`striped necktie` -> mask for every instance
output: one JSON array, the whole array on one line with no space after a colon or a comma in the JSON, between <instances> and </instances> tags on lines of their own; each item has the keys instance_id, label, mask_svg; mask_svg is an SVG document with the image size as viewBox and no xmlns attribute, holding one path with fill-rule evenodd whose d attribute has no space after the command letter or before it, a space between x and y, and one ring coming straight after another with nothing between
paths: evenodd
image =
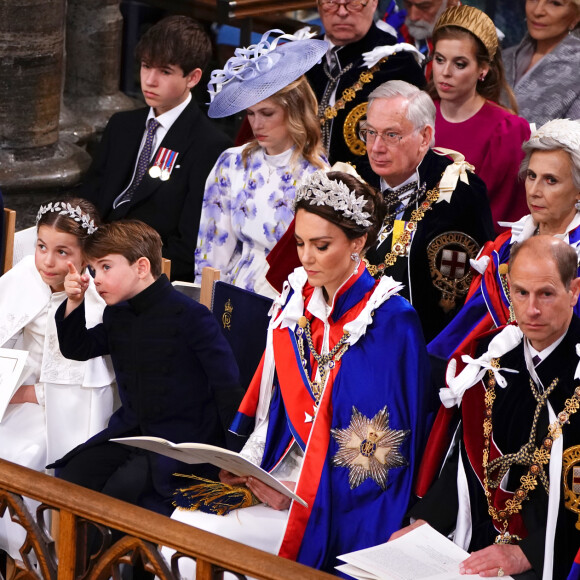
<instances>
[{"instance_id":1,"label":"striped necktie","mask_svg":"<svg viewBox=\"0 0 580 580\"><path fill-rule=\"evenodd\" d=\"M133 180L128 188L119 201L117 205L127 202L130 202L136 189L138 186L148 168L150 162L152 151L152 147L155 134L160 124L156 119L151 118L148 123L146 136L144 145L139 156Z\"/></svg>"}]
</instances>

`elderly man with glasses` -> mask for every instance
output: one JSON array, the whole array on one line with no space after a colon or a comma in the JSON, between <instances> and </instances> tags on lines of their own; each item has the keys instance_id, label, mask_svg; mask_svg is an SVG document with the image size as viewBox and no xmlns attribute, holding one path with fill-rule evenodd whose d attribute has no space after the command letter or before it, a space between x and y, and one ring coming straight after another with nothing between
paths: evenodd
<instances>
[{"instance_id":1,"label":"elderly man with glasses","mask_svg":"<svg viewBox=\"0 0 580 580\"><path fill-rule=\"evenodd\" d=\"M308 72L307 76L319 102L319 114L324 142L331 164L337 161L350 162L364 178L372 174L365 156L365 145L359 138L357 131L359 121L365 115L368 94L383 82L394 79L401 79L421 87L426 83L418 61L422 58L420 54L406 51L404 47L391 48L396 44L396 38L375 24L374 17L378 0L318 0L318 9L325 32L324 37L330 44L326 57Z\"/></svg>"},{"instance_id":2,"label":"elderly man with glasses","mask_svg":"<svg viewBox=\"0 0 580 580\"><path fill-rule=\"evenodd\" d=\"M427 93L404 81L388 81L370 93L366 120L362 122L359 135L366 143L369 162L375 175L370 183L383 191L387 211L377 244L368 250L365 258L370 272L375 277L388 275L405 284L403 294L417 309L427 343L439 333L453 317L464 302L471 278L470 259L475 258L481 246L495 235L484 183L473 173L461 154L448 150L432 149L435 119L435 106Z\"/></svg>"}]
</instances>

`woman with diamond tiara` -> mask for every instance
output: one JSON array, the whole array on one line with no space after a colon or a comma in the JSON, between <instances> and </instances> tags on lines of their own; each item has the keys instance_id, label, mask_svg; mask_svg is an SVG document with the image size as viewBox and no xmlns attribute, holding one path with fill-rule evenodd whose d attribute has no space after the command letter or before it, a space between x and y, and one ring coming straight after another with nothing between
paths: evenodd
<instances>
[{"instance_id":1,"label":"woman with diamond tiara","mask_svg":"<svg viewBox=\"0 0 580 580\"><path fill-rule=\"evenodd\" d=\"M228 149L221 155L206 182L195 260L195 280L200 283L202 267L210 266L220 269L224 281L273 298L278 294L264 279L267 268L266 256L287 229L293 218L292 205L298 181L305 175L328 166L322 147L316 97L304 75L327 51L327 43L320 40L302 39L283 34L271 42L266 39L275 31L264 33L261 42L246 49L237 49L235 55L227 61L224 69L213 71L209 86L212 99L208 113L211 118L224 117L245 111L255 138L248 144Z\"/></svg>"},{"instance_id":2,"label":"woman with diamond tiara","mask_svg":"<svg viewBox=\"0 0 580 580\"><path fill-rule=\"evenodd\" d=\"M175 510L173 518L335 574L337 556L386 541L392 531L399 528L410 503L412 481L429 424L430 374L420 323L413 307L396 293L402 286L387 276L376 282L360 260L366 249L374 244L384 215L383 201L373 189L348 173L318 171L305 178L295 197L295 239L302 266L291 274L273 308L265 354L231 429L241 434L251 434L241 454L275 476L305 501L306 507L251 477L237 477L223 470L219 476L224 483L249 492L248 506L220 517L210 502L200 498L199 485L177 491L175 503L190 511Z\"/></svg>"},{"instance_id":3,"label":"woman with diamond tiara","mask_svg":"<svg viewBox=\"0 0 580 580\"><path fill-rule=\"evenodd\" d=\"M114 375L109 361L101 358L85 362L70 361L60 354L53 313L65 299L64 282L70 261L79 271L84 268L83 247L86 239L97 229L98 213L92 204L82 199L72 199L41 206L37 216L37 239L34 256L27 256L0 278L0 345L7 349L15 349L28 352L25 366L12 392L0 391L0 458L40 471L73 448L104 428L113 410L114 398L112 383ZM20 558L19 550L24 540L24 530L11 521L7 512L0 522L0 550L5 550L10 556ZM88 293L87 316L92 325L100 322L105 304L91 284ZM4 350L1 357L9 356L9 351Z\"/></svg>"}]
</instances>

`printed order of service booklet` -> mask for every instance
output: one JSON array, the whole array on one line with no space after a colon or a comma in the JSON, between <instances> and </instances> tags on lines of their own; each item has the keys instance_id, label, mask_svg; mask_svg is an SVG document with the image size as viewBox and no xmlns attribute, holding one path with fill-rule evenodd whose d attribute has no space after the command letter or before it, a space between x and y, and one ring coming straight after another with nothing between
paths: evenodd
<instances>
[{"instance_id":1,"label":"printed order of service booklet","mask_svg":"<svg viewBox=\"0 0 580 580\"><path fill-rule=\"evenodd\" d=\"M173 443L162 438L147 436L136 436L138 437L115 438L110 440L112 441L136 447L164 455L188 464L209 463L239 476L247 476L254 477L289 498L307 507L306 502L269 473L235 452L215 446L198 443Z\"/></svg>"},{"instance_id":2,"label":"printed order of service booklet","mask_svg":"<svg viewBox=\"0 0 580 580\"><path fill-rule=\"evenodd\" d=\"M390 542L339 556L346 564L335 566L338 570L359 580L464 580L472 578L482 578L478 575L459 575L459 564L469 557L468 553L426 523L414 529L410 532ZM507 580L513 580L511 576L502 576Z\"/></svg>"}]
</instances>

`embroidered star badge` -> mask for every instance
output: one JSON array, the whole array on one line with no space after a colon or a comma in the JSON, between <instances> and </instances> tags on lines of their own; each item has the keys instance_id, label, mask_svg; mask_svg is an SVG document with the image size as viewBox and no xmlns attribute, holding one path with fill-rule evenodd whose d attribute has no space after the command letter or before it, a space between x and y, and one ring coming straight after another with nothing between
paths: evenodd
<instances>
[{"instance_id":1,"label":"embroidered star badge","mask_svg":"<svg viewBox=\"0 0 580 580\"><path fill-rule=\"evenodd\" d=\"M354 489L370 477L385 491L389 470L395 467L407 466L408 462L398 449L410 432L409 430L394 430L389 428L389 414L386 406L371 419L361 414L353 405L351 421L349 427L345 429L332 429L331 433L339 445L339 450L333 458L333 465L341 467L349 467L349 488Z\"/></svg>"}]
</instances>

